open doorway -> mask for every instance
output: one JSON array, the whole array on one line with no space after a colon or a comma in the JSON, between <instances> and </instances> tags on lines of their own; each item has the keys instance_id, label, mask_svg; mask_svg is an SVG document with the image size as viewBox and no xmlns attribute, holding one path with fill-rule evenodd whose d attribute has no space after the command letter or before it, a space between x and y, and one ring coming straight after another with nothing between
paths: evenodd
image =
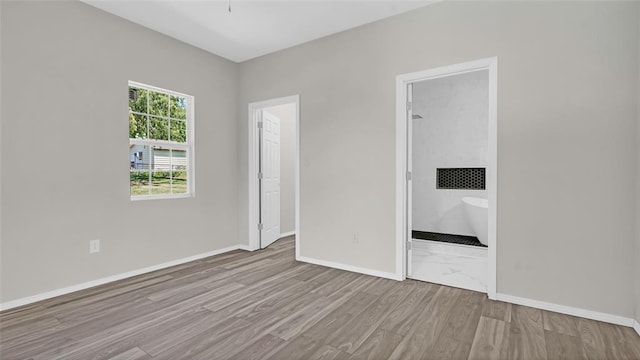
<instances>
[{"instance_id":1,"label":"open doorway","mask_svg":"<svg viewBox=\"0 0 640 360\"><path fill-rule=\"evenodd\" d=\"M299 131L299 95L263 101L249 104L249 240L250 250L264 249L279 239L297 235L299 206L298 200L299 186L298 165ZM296 252L299 239L295 236Z\"/></svg>"},{"instance_id":2,"label":"open doorway","mask_svg":"<svg viewBox=\"0 0 640 360\"><path fill-rule=\"evenodd\" d=\"M494 299L496 292L497 146L496 85L497 59L491 58L398 76L397 81L397 213L397 240L398 262L403 265L399 272L405 277L484 292Z\"/></svg>"}]
</instances>

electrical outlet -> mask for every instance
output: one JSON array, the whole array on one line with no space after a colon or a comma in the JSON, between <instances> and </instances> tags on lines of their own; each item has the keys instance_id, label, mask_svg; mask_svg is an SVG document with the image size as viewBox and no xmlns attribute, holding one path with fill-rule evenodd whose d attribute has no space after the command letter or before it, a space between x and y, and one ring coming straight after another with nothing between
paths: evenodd
<instances>
[{"instance_id":1,"label":"electrical outlet","mask_svg":"<svg viewBox=\"0 0 640 360\"><path fill-rule=\"evenodd\" d=\"M89 253L91 254L100 252L100 240L90 240L89 245Z\"/></svg>"}]
</instances>

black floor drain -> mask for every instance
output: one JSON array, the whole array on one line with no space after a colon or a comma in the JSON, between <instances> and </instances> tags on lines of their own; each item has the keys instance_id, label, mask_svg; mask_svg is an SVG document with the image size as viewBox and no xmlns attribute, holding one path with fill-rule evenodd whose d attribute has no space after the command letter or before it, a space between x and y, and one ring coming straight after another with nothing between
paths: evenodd
<instances>
[{"instance_id":1,"label":"black floor drain","mask_svg":"<svg viewBox=\"0 0 640 360\"><path fill-rule=\"evenodd\" d=\"M471 236L460 235L439 233L419 231L414 230L412 233L412 238L417 239L434 241L457 244L473 246L482 247L486 248L487 246L482 244L477 237Z\"/></svg>"}]
</instances>

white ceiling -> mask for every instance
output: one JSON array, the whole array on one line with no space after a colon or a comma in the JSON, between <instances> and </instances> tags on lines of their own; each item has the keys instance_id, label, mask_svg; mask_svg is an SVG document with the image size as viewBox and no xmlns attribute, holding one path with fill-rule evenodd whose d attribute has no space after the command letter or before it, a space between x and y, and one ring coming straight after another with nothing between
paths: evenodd
<instances>
[{"instance_id":1,"label":"white ceiling","mask_svg":"<svg viewBox=\"0 0 640 360\"><path fill-rule=\"evenodd\" d=\"M228 12L228 1L212 0L204 1L182 0L128 0L83 0L88 4L236 62L240 62L368 23L427 5L434 0L392 1L387 0L367 1L320 1L316 0L280 1L259 0L255 1L231 0L231 13Z\"/></svg>"}]
</instances>

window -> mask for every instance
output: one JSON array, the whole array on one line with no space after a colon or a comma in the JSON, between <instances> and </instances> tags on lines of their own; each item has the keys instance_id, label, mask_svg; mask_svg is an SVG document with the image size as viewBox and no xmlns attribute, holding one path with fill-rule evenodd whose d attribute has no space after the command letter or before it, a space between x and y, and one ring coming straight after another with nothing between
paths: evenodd
<instances>
[{"instance_id":1,"label":"window","mask_svg":"<svg viewBox=\"0 0 640 360\"><path fill-rule=\"evenodd\" d=\"M129 147L130 169L130 194L132 200L194 196L193 144L193 119L194 97L134 82L129 82Z\"/></svg>"}]
</instances>

